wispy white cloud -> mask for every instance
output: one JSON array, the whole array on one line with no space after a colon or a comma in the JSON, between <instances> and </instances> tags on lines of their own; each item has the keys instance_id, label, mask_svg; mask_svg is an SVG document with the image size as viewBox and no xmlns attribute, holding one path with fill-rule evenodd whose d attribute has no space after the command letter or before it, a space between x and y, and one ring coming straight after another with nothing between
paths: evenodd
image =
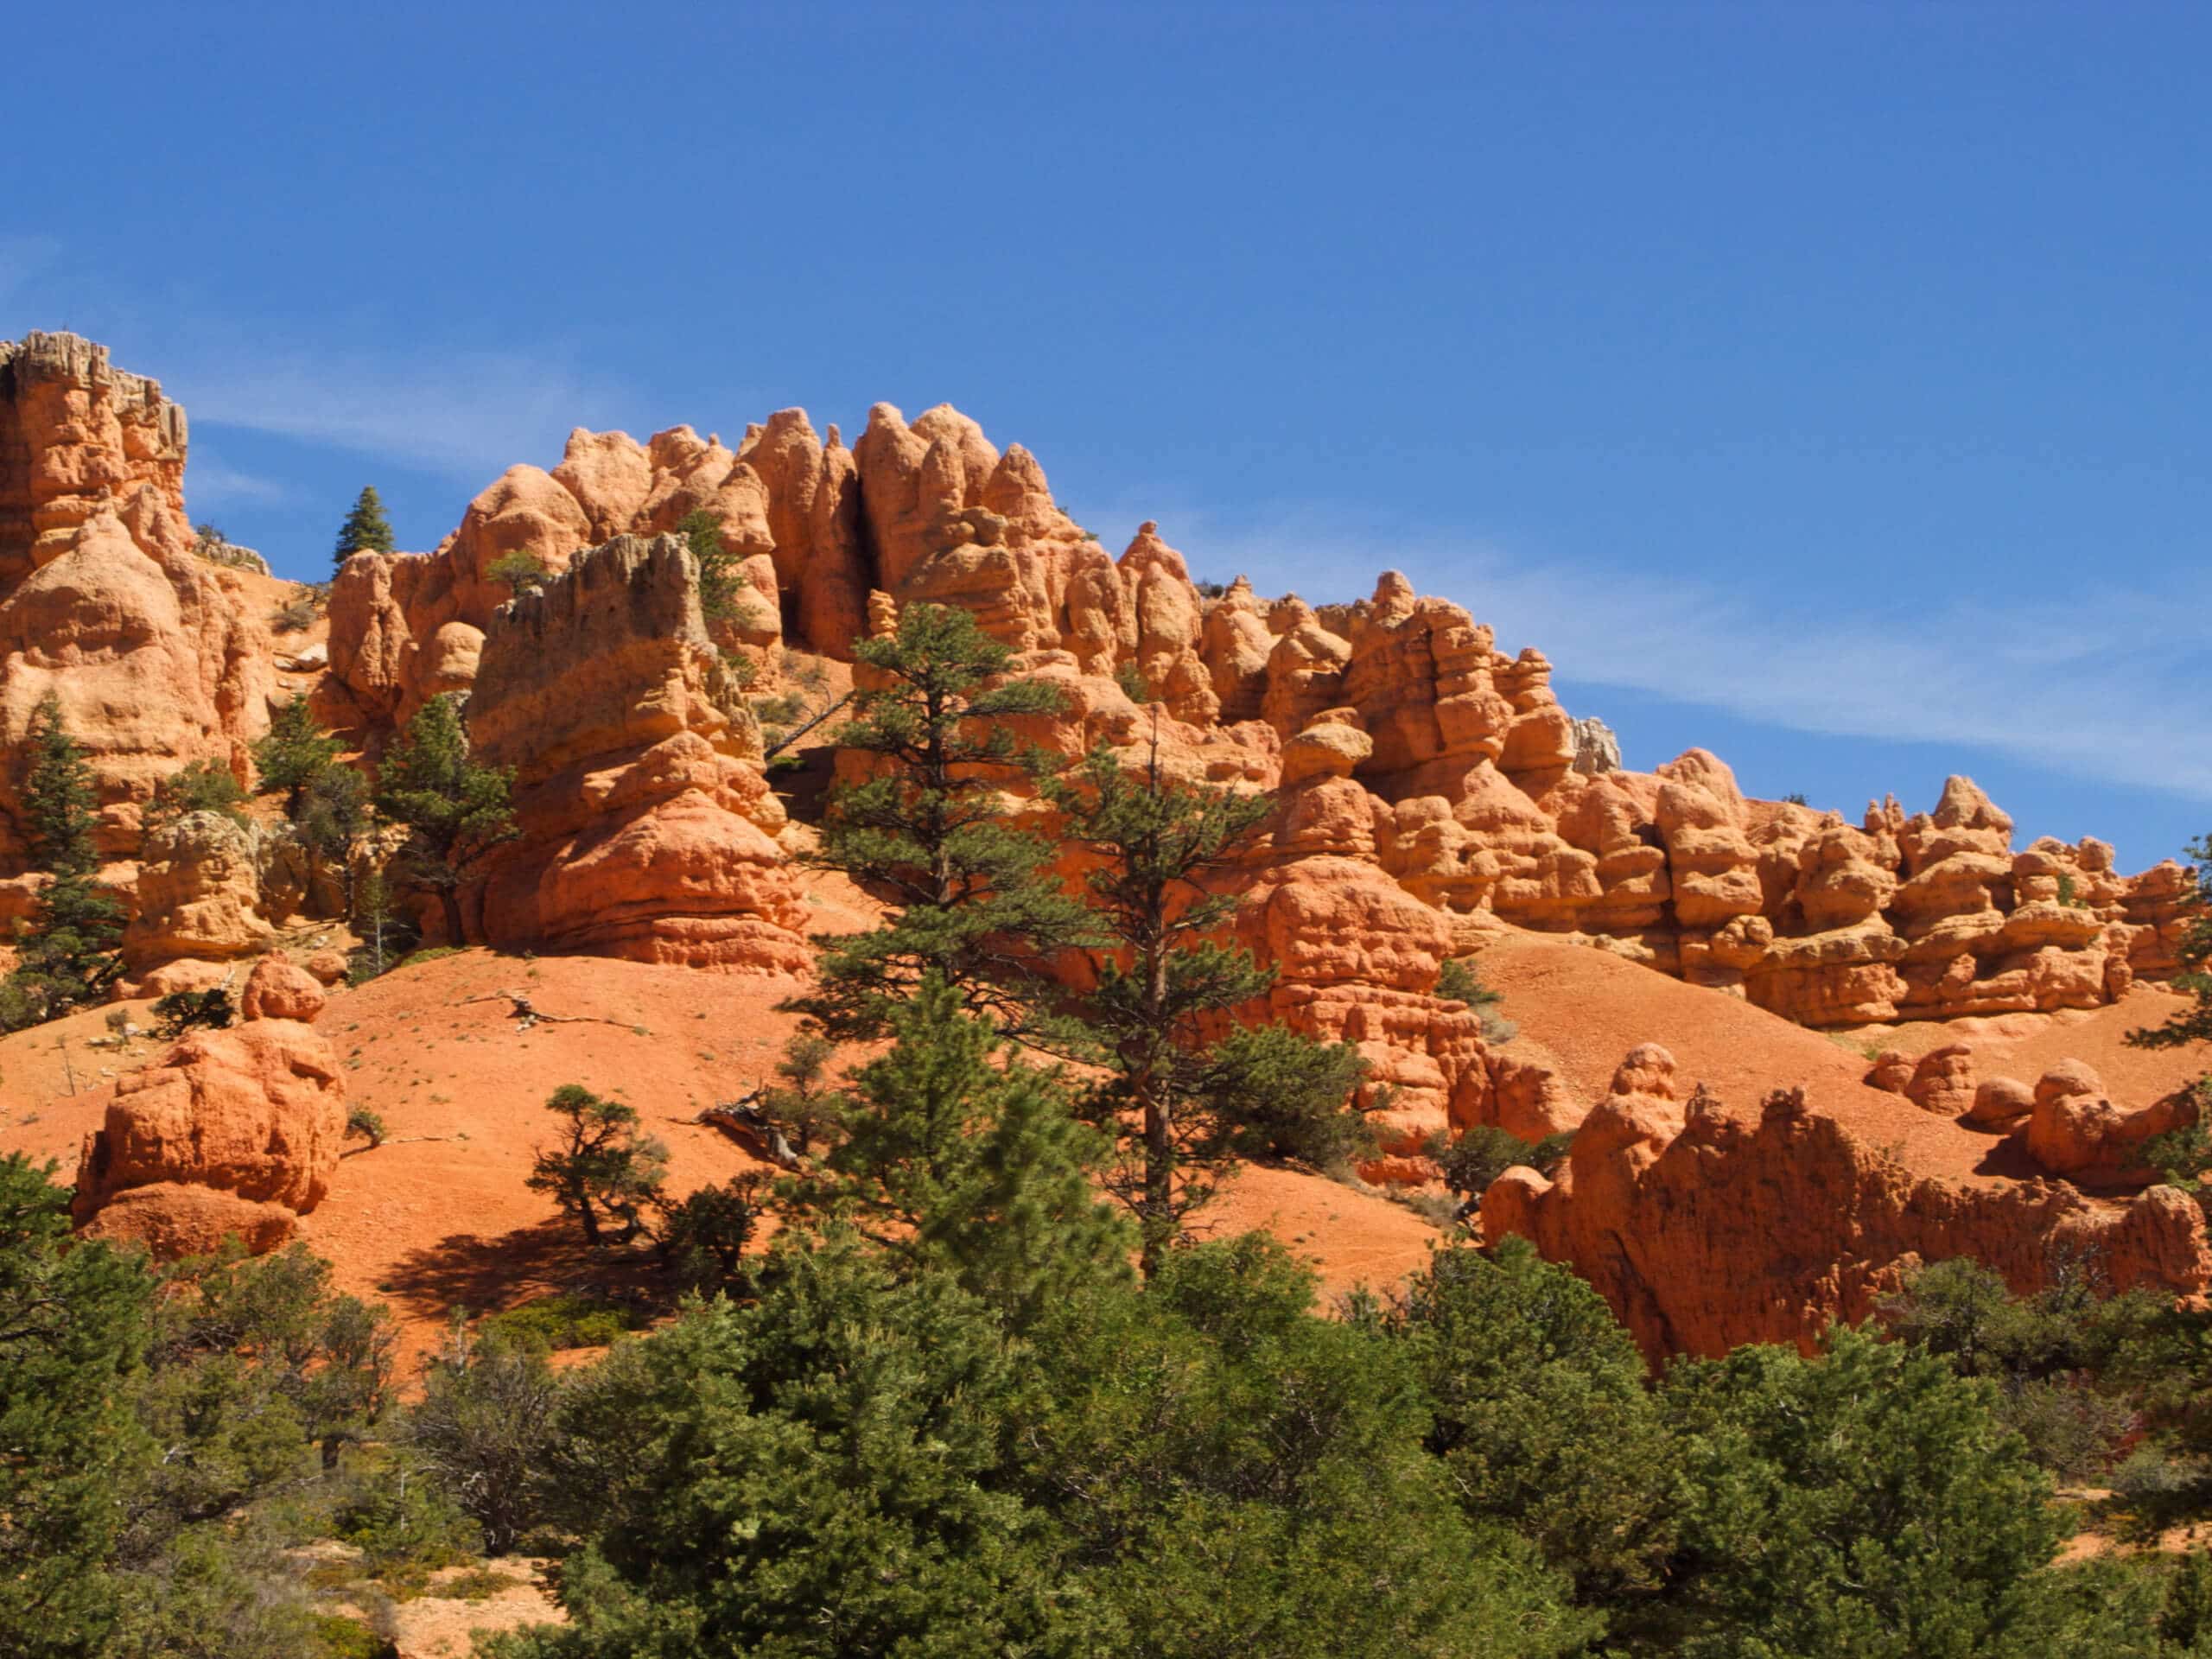
<instances>
[{"instance_id":1,"label":"wispy white cloud","mask_svg":"<svg viewBox=\"0 0 2212 1659\"><path fill-rule=\"evenodd\" d=\"M1402 569L1421 591L1450 598L1495 628L1503 650L1537 645L1563 678L1652 695L1783 728L1833 736L1969 745L2076 778L2212 801L2212 748L2177 738L2176 711L2196 704L2212 674L2212 647L2201 630L2175 626L2176 617L2202 616L2212 601L2212 577L2190 577L2186 593L2082 589L2061 601L1999 594L1944 599L1936 593L1876 604L1843 592L1816 596L1758 591L1557 558L1475 537L1356 531L1329 512L1284 514L1265 523L1228 525L1202 512L1160 516L1164 532L1208 576L1244 571L1266 592L1295 588L1317 600L1362 597L1382 569ZM1118 524L1128 515L1100 511L1094 523Z\"/></svg>"},{"instance_id":2,"label":"wispy white cloud","mask_svg":"<svg viewBox=\"0 0 2212 1659\"><path fill-rule=\"evenodd\" d=\"M168 367L163 384L189 409L195 424L232 427L381 456L464 479L484 480L518 461L554 462L571 427L618 423L627 399L620 388L582 376L557 361L507 353L464 353L417 360L371 353L328 353L241 344L223 351L188 353Z\"/></svg>"},{"instance_id":3,"label":"wispy white cloud","mask_svg":"<svg viewBox=\"0 0 2212 1659\"><path fill-rule=\"evenodd\" d=\"M273 505L285 501L290 492L277 480L238 470L203 445L194 445L185 480L189 505L194 508Z\"/></svg>"}]
</instances>

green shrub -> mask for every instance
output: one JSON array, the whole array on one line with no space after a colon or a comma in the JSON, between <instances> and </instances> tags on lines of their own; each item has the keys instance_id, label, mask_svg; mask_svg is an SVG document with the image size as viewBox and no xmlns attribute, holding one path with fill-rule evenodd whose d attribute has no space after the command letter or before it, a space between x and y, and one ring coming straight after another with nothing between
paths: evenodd
<instances>
[{"instance_id":1,"label":"green shrub","mask_svg":"<svg viewBox=\"0 0 2212 1659\"><path fill-rule=\"evenodd\" d=\"M143 823L149 832L163 829L194 811L215 811L242 825L247 818L241 808L246 795L228 770L208 760L190 764L162 780L143 814Z\"/></svg>"},{"instance_id":2,"label":"green shrub","mask_svg":"<svg viewBox=\"0 0 2212 1659\"><path fill-rule=\"evenodd\" d=\"M1495 1125L1479 1125L1469 1128L1456 1141L1440 1146L1433 1144L1431 1150L1447 1188L1477 1199L1506 1169L1518 1166L1534 1166L1535 1153L1529 1142Z\"/></svg>"},{"instance_id":3,"label":"green shrub","mask_svg":"<svg viewBox=\"0 0 2212 1659\"><path fill-rule=\"evenodd\" d=\"M192 1028L223 1029L231 1026L235 1017L235 1008L228 992L219 986L199 992L178 991L158 999L150 1006L159 1037L171 1041Z\"/></svg>"},{"instance_id":4,"label":"green shrub","mask_svg":"<svg viewBox=\"0 0 2212 1659\"><path fill-rule=\"evenodd\" d=\"M1131 701L1141 705L1148 703L1154 700L1154 691L1144 672L1134 660L1119 663L1113 672L1116 683Z\"/></svg>"},{"instance_id":5,"label":"green shrub","mask_svg":"<svg viewBox=\"0 0 2212 1659\"><path fill-rule=\"evenodd\" d=\"M364 1138L371 1149L379 1147L385 1138L386 1126L379 1115L365 1106L355 1105L349 1111L346 1129L346 1138Z\"/></svg>"},{"instance_id":6,"label":"green shrub","mask_svg":"<svg viewBox=\"0 0 2212 1659\"><path fill-rule=\"evenodd\" d=\"M1440 998L1461 1001L1476 1007L1497 1004L1503 1001L1503 994L1487 988L1482 983L1471 957L1446 959L1440 969L1434 993Z\"/></svg>"},{"instance_id":7,"label":"green shrub","mask_svg":"<svg viewBox=\"0 0 2212 1659\"><path fill-rule=\"evenodd\" d=\"M587 1294L562 1293L539 1297L500 1313L486 1316L479 1322L480 1337L513 1345L555 1351L610 1345L625 1332L639 1328L644 1321L637 1313L604 1299Z\"/></svg>"},{"instance_id":8,"label":"green shrub","mask_svg":"<svg viewBox=\"0 0 2212 1659\"><path fill-rule=\"evenodd\" d=\"M700 1189L664 1211L660 1243L681 1287L707 1294L740 1284L744 1275L743 1255L759 1225L766 1178L756 1172Z\"/></svg>"},{"instance_id":9,"label":"green shrub","mask_svg":"<svg viewBox=\"0 0 2212 1659\"><path fill-rule=\"evenodd\" d=\"M359 1619L337 1614L315 1613L310 1615L315 1646L313 1659L397 1659L397 1647Z\"/></svg>"},{"instance_id":10,"label":"green shrub","mask_svg":"<svg viewBox=\"0 0 2212 1659\"><path fill-rule=\"evenodd\" d=\"M486 581L505 584L515 597L542 587L551 575L550 569L542 559L527 549L518 549L503 555L484 570Z\"/></svg>"},{"instance_id":11,"label":"green shrub","mask_svg":"<svg viewBox=\"0 0 2212 1659\"><path fill-rule=\"evenodd\" d=\"M473 1560L483 1547L480 1529L425 1471L406 1465L392 1465L378 1471L337 1508L333 1519L337 1538L362 1550L365 1570L396 1587L420 1589L433 1571Z\"/></svg>"}]
</instances>

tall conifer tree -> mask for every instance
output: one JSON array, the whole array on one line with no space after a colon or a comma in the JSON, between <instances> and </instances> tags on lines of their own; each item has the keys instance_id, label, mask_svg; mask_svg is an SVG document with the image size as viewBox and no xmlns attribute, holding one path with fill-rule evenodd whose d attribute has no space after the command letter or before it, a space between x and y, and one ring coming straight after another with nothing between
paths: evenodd
<instances>
[{"instance_id":1,"label":"tall conifer tree","mask_svg":"<svg viewBox=\"0 0 2212 1659\"><path fill-rule=\"evenodd\" d=\"M956 991L966 1010L989 1017L1004 1033L1044 1036L1053 1023L1038 1006L1049 988L1044 970L1053 951L1090 937L1087 913L1051 873L1055 848L1038 834L1008 823L1005 785L1047 771L1048 760L1017 740L1007 721L1054 713L1062 706L1058 688L1030 678L1004 678L1012 654L963 610L917 603L902 613L895 633L857 643L855 654L863 684L854 695L855 717L838 736L841 746L878 757L878 770L866 782L843 786L833 794L815 861L889 897L894 910L884 925L868 932L822 937L817 989L787 1006L813 1016L834 1039L874 1039L889 1031L893 1009L912 996L931 970Z\"/></svg>"},{"instance_id":2,"label":"tall conifer tree","mask_svg":"<svg viewBox=\"0 0 2212 1659\"><path fill-rule=\"evenodd\" d=\"M466 942L459 893L477 859L514 833L510 796L513 769L484 766L474 760L458 698L448 693L426 703L384 758L374 798L378 810L411 832L403 861L409 877L441 900L448 944Z\"/></svg>"},{"instance_id":3,"label":"tall conifer tree","mask_svg":"<svg viewBox=\"0 0 2212 1659\"><path fill-rule=\"evenodd\" d=\"M54 877L39 891L31 919L19 942L17 963L0 996L0 1020L13 1029L42 1021L105 997L122 968L118 952L124 917L120 902L92 879L99 861L93 836L95 794L90 766L64 722L58 696L50 691L35 709L29 736L31 761L22 798L34 866Z\"/></svg>"},{"instance_id":4,"label":"tall conifer tree","mask_svg":"<svg viewBox=\"0 0 2212 1659\"><path fill-rule=\"evenodd\" d=\"M1209 1201L1236 1156L1278 1153L1323 1160L1349 1146L1360 1127L1344 1111L1363 1065L1348 1044L1324 1045L1275 1025L1231 1026L1231 1012L1264 995L1275 976L1243 950L1211 938L1236 902L1208 885L1236 861L1274 808L1268 798L1172 780L1162 772L1156 742L1147 767L1132 774L1108 748L1095 749L1075 774L1052 782L1048 791L1067 817L1066 838L1086 847L1098 861L1087 882L1092 909L1115 952L1100 963L1098 985L1080 1007L1109 1073L1092 1090L1090 1116L1116 1137L1122 1154L1108 1174L1108 1189L1135 1214L1142 1232L1141 1265L1150 1279L1189 1214Z\"/></svg>"},{"instance_id":5,"label":"tall conifer tree","mask_svg":"<svg viewBox=\"0 0 2212 1659\"><path fill-rule=\"evenodd\" d=\"M341 567L351 556L360 551L391 552L394 548L393 535L375 486L364 486L340 529L334 549L334 567Z\"/></svg>"}]
</instances>

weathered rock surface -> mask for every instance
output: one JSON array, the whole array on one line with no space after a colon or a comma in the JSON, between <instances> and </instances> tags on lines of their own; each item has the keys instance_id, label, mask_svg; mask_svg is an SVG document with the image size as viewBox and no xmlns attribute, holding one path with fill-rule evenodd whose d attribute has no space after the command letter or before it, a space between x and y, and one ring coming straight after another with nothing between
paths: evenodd
<instances>
[{"instance_id":1,"label":"weathered rock surface","mask_svg":"<svg viewBox=\"0 0 2212 1659\"><path fill-rule=\"evenodd\" d=\"M1526 1168L1509 1171L1484 1195L1479 1222L1485 1239L1521 1233L1551 1259L1570 1262L1604 1294L1654 1362L1677 1352L1717 1355L1748 1341L1814 1344L1830 1319L1864 1319L1916 1262L1967 1255L1999 1273L2018 1292L2037 1289L2066 1253L2095 1249L2116 1289L2144 1283L2191 1293L2212 1282L2212 1253L2195 1202L2172 1187L2151 1187L2124 1205L2096 1203L2063 1182L1971 1184L1920 1178L1807 1104L1801 1092L1777 1090L1753 1112L1730 1109L1700 1090L1685 1091L1665 1051L1646 1045L1624 1064L1608 1096L1585 1119L1555 1182Z\"/></svg>"},{"instance_id":2,"label":"weathered rock surface","mask_svg":"<svg viewBox=\"0 0 2212 1659\"><path fill-rule=\"evenodd\" d=\"M760 734L709 636L700 611L697 564L679 537L622 537L575 558L566 574L493 613L468 712L473 743L487 764L513 766L517 838L496 852L473 904L483 938L499 945L751 970L801 971L810 959L799 890L776 839L786 819L760 770Z\"/></svg>"},{"instance_id":3,"label":"weathered rock surface","mask_svg":"<svg viewBox=\"0 0 2212 1659\"><path fill-rule=\"evenodd\" d=\"M105 1236L135 1240L167 1256L203 1251L235 1231L258 1250L289 1237L294 1220L321 1201L338 1162L346 1125L345 1089L335 1052L307 1021L322 1007L322 992L311 978L275 954L257 965L240 999L245 1022L226 1030L189 1033L149 1067L116 1080L100 1130L87 1137L80 1158L73 1212L79 1224Z\"/></svg>"},{"instance_id":4,"label":"weathered rock surface","mask_svg":"<svg viewBox=\"0 0 2212 1659\"><path fill-rule=\"evenodd\" d=\"M1001 452L966 416L941 405L912 420L880 404L852 450L791 410L747 429L734 449L681 426L639 444L622 434L577 431L552 473L515 467L473 502L459 529L432 555L356 558L337 582L322 708L371 742L436 691L470 684L503 590L483 574L501 555L526 546L555 569L611 534L660 531L701 506L721 513L725 545L748 561L763 616L717 643L766 646L779 638L842 658L868 626L869 594L887 611L923 601L968 607L1032 670L1087 682L1130 670L1186 733L1271 727L1292 772L1312 763L1305 733L1326 711L1369 741L1349 776L1382 809L1368 857L1413 896L1478 929L1499 924L1576 938L1816 1027L2093 1007L2113 999L2139 974L2171 974L2189 886L2178 866L2121 879L2103 843L2040 842L2015 854L2009 820L1964 778L1950 780L1933 812L1909 818L1891 800L1856 824L1796 804L1746 799L1725 763L1696 749L1647 773L1624 770L1611 732L1560 708L1541 652L1507 655L1467 612L1386 572L1367 600L1317 608L1294 596L1267 601L1243 578L1209 598L1150 523L1116 560L1056 506L1038 461L1018 444ZM1079 728L1092 735L1115 696L1091 690Z\"/></svg>"},{"instance_id":5,"label":"weathered rock surface","mask_svg":"<svg viewBox=\"0 0 2212 1659\"><path fill-rule=\"evenodd\" d=\"M161 779L190 761L208 758L243 772L245 743L265 728L274 677L272 639L245 597L249 575L196 556L181 493L188 432L183 410L163 398L157 383L113 369L105 349L69 334L29 334L21 342L0 341L0 753L18 753L35 708L50 690L59 697L67 726L88 754L99 798L99 842L104 854L125 858L137 850L140 812ZM0 866L22 868L21 766L0 765Z\"/></svg>"},{"instance_id":6,"label":"weathered rock surface","mask_svg":"<svg viewBox=\"0 0 2212 1659\"><path fill-rule=\"evenodd\" d=\"M2045 1171L2088 1186L2139 1185L2158 1178L2145 1155L2145 1142L2197 1121L2195 1096L2185 1090L2130 1112L2113 1103L2097 1073L2080 1061L2069 1061L2046 1072L2035 1087L2026 1119L2018 1132L2030 1156Z\"/></svg>"}]
</instances>

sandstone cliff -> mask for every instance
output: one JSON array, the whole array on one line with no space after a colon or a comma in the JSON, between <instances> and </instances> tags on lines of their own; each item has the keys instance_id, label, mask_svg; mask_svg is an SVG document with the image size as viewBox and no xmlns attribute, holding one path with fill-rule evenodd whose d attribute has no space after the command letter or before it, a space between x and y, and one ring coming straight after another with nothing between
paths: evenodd
<instances>
[{"instance_id":1,"label":"sandstone cliff","mask_svg":"<svg viewBox=\"0 0 2212 1659\"><path fill-rule=\"evenodd\" d=\"M137 850L140 810L162 778L194 760L213 759L245 774L245 743L265 729L275 677L273 641L247 598L249 575L196 556L182 499L188 423L154 381L113 369L105 349L69 334L29 334L20 343L0 341L0 753L16 753L36 705L51 690L92 765L100 799L99 844L104 854L124 858ZM21 870L20 766L0 766L0 865Z\"/></svg>"},{"instance_id":2,"label":"sandstone cliff","mask_svg":"<svg viewBox=\"0 0 2212 1659\"><path fill-rule=\"evenodd\" d=\"M784 808L762 776L760 732L708 634L700 610L697 565L679 537L621 537L574 559L565 574L493 613L468 711L473 741L486 763L514 767L517 838L497 852L476 899L483 937L501 946L605 955L710 967L801 972L808 962L805 908L776 836L785 826Z\"/></svg>"},{"instance_id":3,"label":"sandstone cliff","mask_svg":"<svg viewBox=\"0 0 2212 1659\"><path fill-rule=\"evenodd\" d=\"M2212 1252L2195 1201L2172 1187L2153 1186L2124 1205L2095 1203L2063 1181L1974 1182L1918 1177L1892 1154L1866 1144L1797 1090L1776 1090L1757 1108L1735 1107L1682 1083L1669 1052L1655 1043L1631 1052L1575 1135L1567 1162L1553 1181L1529 1168L1507 1171L1482 1198L1479 1224L1487 1240L1521 1233L1551 1259L1568 1262L1601 1292L1655 1362L1681 1351L1715 1356L1746 1341L1789 1342L1809 1347L1831 1319L1862 1320L1916 1262L1972 1255L2024 1293L2042 1287L2065 1259L2092 1256L2115 1290L2145 1284L2195 1291L2212 1282Z\"/></svg>"},{"instance_id":4,"label":"sandstone cliff","mask_svg":"<svg viewBox=\"0 0 2212 1659\"><path fill-rule=\"evenodd\" d=\"M2123 878L2103 842L2012 844L2012 822L1964 778L1951 779L1933 811L1908 817L1893 800L1871 807L1859 824L1796 804L1746 799L1723 761L1694 750L1647 773L1622 770L1612 734L1559 705L1548 660L1533 647L1509 656L1461 606L1417 595L1402 575L1386 572L1370 599L1318 609L1294 596L1263 601L1243 577L1213 598L1200 594L1181 556L1147 522L1116 560L1057 508L1038 461L1018 444L1001 452L969 418L943 405L912 421L880 404L852 450L791 410L747 429L734 449L678 427L639 444L621 433L575 432L553 472L513 467L473 503L458 530L429 556L357 556L338 581L322 709L372 745L431 694L471 685L503 589L483 575L500 555L526 547L556 569L612 534L663 531L700 506L721 514L724 545L747 560L755 616L717 644L747 650L772 677L782 641L843 658L867 627L870 593L887 610L923 601L965 606L1032 671L1062 679L1079 709L1057 741L1131 741L1134 683L1173 721L1173 745L1256 787L1298 782L1277 764L1320 715L1366 740L1344 776L1368 798L1352 851L1344 851L1441 916L1457 951L1513 927L1575 938L1821 1027L2100 1006L2137 977L2170 975L2188 884L2177 865Z\"/></svg>"}]
</instances>

